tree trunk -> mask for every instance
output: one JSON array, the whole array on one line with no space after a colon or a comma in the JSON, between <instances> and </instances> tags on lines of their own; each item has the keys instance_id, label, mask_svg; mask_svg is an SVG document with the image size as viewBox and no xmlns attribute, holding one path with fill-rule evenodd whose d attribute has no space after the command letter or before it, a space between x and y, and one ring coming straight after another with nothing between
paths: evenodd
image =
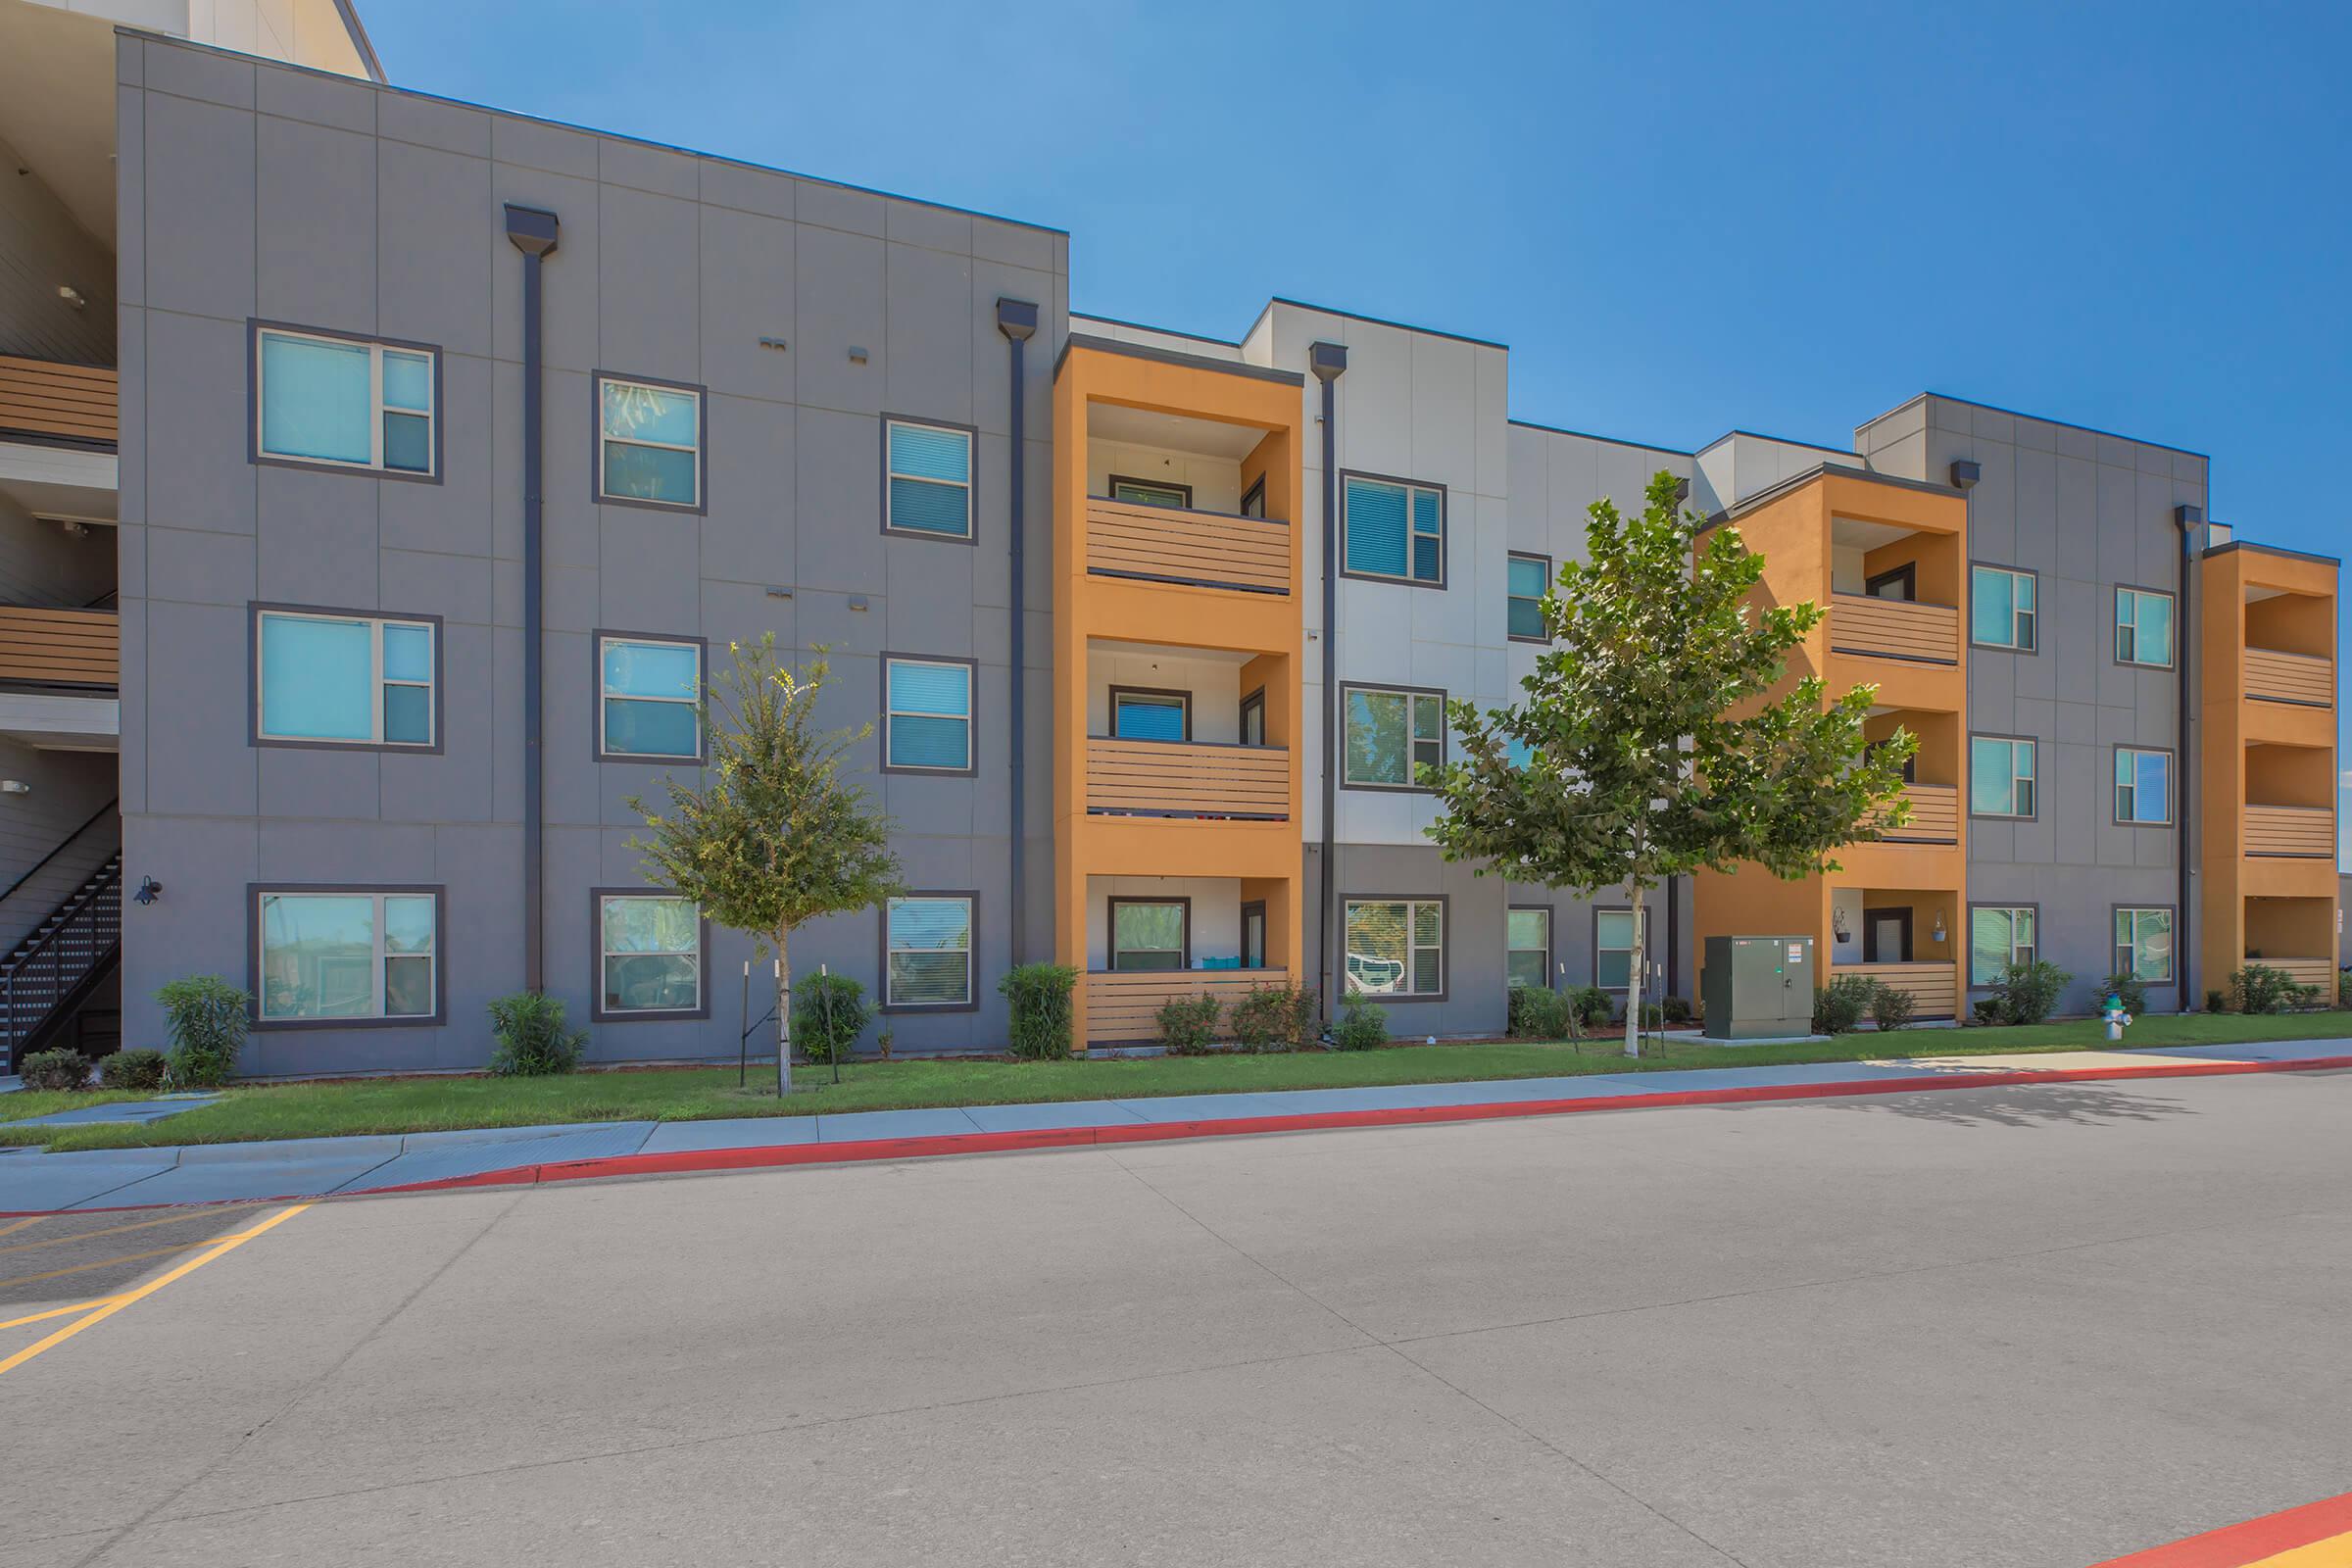
<instances>
[{"instance_id":1,"label":"tree trunk","mask_svg":"<svg viewBox=\"0 0 2352 1568\"><path fill-rule=\"evenodd\" d=\"M1643 888L1637 878L1630 883L1633 932L1629 978L1624 1054L1632 1058L1640 1055L1640 1032L1646 959L1644 933Z\"/></svg>"},{"instance_id":2,"label":"tree trunk","mask_svg":"<svg viewBox=\"0 0 2352 1568\"><path fill-rule=\"evenodd\" d=\"M790 1062L791 970L787 948L789 929L775 932L773 937L776 956L777 1090L780 1099L790 1093Z\"/></svg>"}]
</instances>

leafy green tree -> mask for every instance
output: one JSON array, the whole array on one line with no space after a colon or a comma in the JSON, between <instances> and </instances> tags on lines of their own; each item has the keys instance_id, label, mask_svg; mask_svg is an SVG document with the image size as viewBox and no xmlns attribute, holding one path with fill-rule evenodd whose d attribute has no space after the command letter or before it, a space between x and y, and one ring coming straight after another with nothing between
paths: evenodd
<instances>
[{"instance_id":1,"label":"leafy green tree","mask_svg":"<svg viewBox=\"0 0 2352 1568\"><path fill-rule=\"evenodd\" d=\"M791 977L788 944L792 930L813 919L871 907L900 890L899 866L888 846L889 822L846 774L846 754L871 734L871 727L824 729L816 724L816 699L830 672L822 652L798 673L776 662L772 633L755 645L731 644L732 666L710 684L701 706L711 760L699 786L664 777L668 815L648 811L641 797L627 803L644 817L651 837L630 839L652 873L719 924L753 935L757 953L776 955L778 1090L790 1089Z\"/></svg>"},{"instance_id":2,"label":"leafy green tree","mask_svg":"<svg viewBox=\"0 0 2352 1568\"><path fill-rule=\"evenodd\" d=\"M1648 485L1646 510L1627 518L1605 498L1589 509L1588 563L1569 562L1541 605L1550 641L1517 705L1482 712L1465 701L1447 706L1459 742L1455 761L1420 772L1446 809L1428 831L1449 859L1475 861L1478 874L1583 891L1627 886L1635 910L1625 1052L1637 1054L1644 960L1643 894L1669 877L1749 861L1789 880L1837 868L1831 852L1908 820L1900 770L1917 746L1911 734L1866 749L1863 728L1876 689L1865 685L1826 702L1824 681L1812 675L1783 686L1787 657L1823 618L1818 604L1761 608L1750 601L1764 564L1728 521L1698 540L1700 518L1678 509L1675 477L1661 470Z\"/></svg>"}]
</instances>

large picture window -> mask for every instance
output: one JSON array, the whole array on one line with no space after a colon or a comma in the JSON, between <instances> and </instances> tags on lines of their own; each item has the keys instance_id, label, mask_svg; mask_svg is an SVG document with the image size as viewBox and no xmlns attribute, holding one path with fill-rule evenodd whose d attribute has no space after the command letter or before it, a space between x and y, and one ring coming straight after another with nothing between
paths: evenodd
<instances>
[{"instance_id":1,"label":"large picture window","mask_svg":"<svg viewBox=\"0 0 2352 1568\"><path fill-rule=\"evenodd\" d=\"M437 621L360 615L290 608L257 607L255 613L255 739L270 743L432 749L437 741Z\"/></svg>"},{"instance_id":2,"label":"large picture window","mask_svg":"<svg viewBox=\"0 0 2352 1568\"><path fill-rule=\"evenodd\" d=\"M1971 566L1971 640L1978 645L2026 652L2036 650L2036 578L2033 572L1980 564Z\"/></svg>"},{"instance_id":3,"label":"large picture window","mask_svg":"<svg viewBox=\"0 0 2352 1568\"><path fill-rule=\"evenodd\" d=\"M2174 600L2171 593L2121 587L2116 590L2115 657L2118 662L2170 669L2174 662Z\"/></svg>"},{"instance_id":4,"label":"large picture window","mask_svg":"<svg viewBox=\"0 0 2352 1568\"><path fill-rule=\"evenodd\" d=\"M885 766L887 770L956 773L973 772L972 722L973 664L965 662L888 656L884 658L885 736Z\"/></svg>"},{"instance_id":5,"label":"large picture window","mask_svg":"<svg viewBox=\"0 0 2352 1568\"><path fill-rule=\"evenodd\" d=\"M1348 900L1346 906L1346 991L1395 1000L1434 1000L1446 995L1445 934L1446 912L1444 900Z\"/></svg>"},{"instance_id":6,"label":"large picture window","mask_svg":"<svg viewBox=\"0 0 2352 1568\"><path fill-rule=\"evenodd\" d=\"M322 1023L401 1020L433 1021L442 1011L439 966L439 893L429 888L343 889L261 888L255 892L256 1011L260 1024Z\"/></svg>"},{"instance_id":7,"label":"large picture window","mask_svg":"<svg viewBox=\"0 0 2352 1568\"><path fill-rule=\"evenodd\" d=\"M2118 824L2162 825L2171 823L2171 754L2165 751L2120 748L2115 751L2115 819Z\"/></svg>"},{"instance_id":8,"label":"large picture window","mask_svg":"<svg viewBox=\"0 0 2352 1568\"><path fill-rule=\"evenodd\" d=\"M884 420L885 530L967 541L973 537L973 434L968 428L899 418Z\"/></svg>"},{"instance_id":9,"label":"large picture window","mask_svg":"<svg viewBox=\"0 0 2352 1568\"><path fill-rule=\"evenodd\" d=\"M1110 968L1115 971L1146 970L1180 970L1190 966L1189 923L1190 906L1187 900L1111 899L1108 904Z\"/></svg>"},{"instance_id":10,"label":"large picture window","mask_svg":"<svg viewBox=\"0 0 2352 1568\"><path fill-rule=\"evenodd\" d=\"M597 640L600 698L599 760L700 760L702 754L701 714L703 645L698 641L657 639L601 632Z\"/></svg>"},{"instance_id":11,"label":"large picture window","mask_svg":"<svg viewBox=\"0 0 2352 1568\"><path fill-rule=\"evenodd\" d=\"M438 353L429 347L257 324L253 339L254 456L261 460L375 470L415 477L431 477L438 471Z\"/></svg>"},{"instance_id":12,"label":"large picture window","mask_svg":"<svg viewBox=\"0 0 2352 1568\"><path fill-rule=\"evenodd\" d=\"M1349 473L1345 479L1343 562L1345 574L1392 579L1436 587L1445 586L1446 494L1443 487Z\"/></svg>"},{"instance_id":13,"label":"large picture window","mask_svg":"<svg viewBox=\"0 0 2352 1568\"><path fill-rule=\"evenodd\" d=\"M970 894L917 893L888 899L885 912L884 1005L887 1009L968 1008L974 1005L973 974L974 931L974 900Z\"/></svg>"},{"instance_id":14,"label":"large picture window","mask_svg":"<svg viewBox=\"0 0 2352 1568\"><path fill-rule=\"evenodd\" d=\"M2035 743L2030 739L1981 736L1971 736L1970 790L1972 814L2032 819L2035 813Z\"/></svg>"},{"instance_id":15,"label":"large picture window","mask_svg":"<svg viewBox=\"0 0 2352 1568\"><path fill-rule=\"evenodd\" d=\"M2128 973L2147 983L2170 983L2174 977L2174 914L2170 907L2118 907L2115 912L2115 974Z\"/></svg>"},{"instance_id":16,"label":"large picture window","mask_svg":"<svg viewBox=\"0 0 2352 1568\"><path fill-rule=\"evenodd\" d=\"M600 891L595 895L599 965L598 1017L613 1019L665 1015L704 1015L707 1011L704 985L703 923L694 903L662 891Z\"/></svg>"},{"instance_id":17,"label":"large picture window","mask_svg":"<svg viewBox=\"0 0 2352 1568\"><path fill-rule=\"evenodd\" d=\"M2011 964L2035 962L2037 912L2033 906L1979 906L1971 910L1969 968L1970 986L1990 986L2000 981Z\"/></svg>"},{"instance_id":18,"label":"large picture window","mask_svg":"<svg viewBox=\"0 0 2352 1568\"><path fill-rule=\"evenodd\" d=\"M704 506L705 456L702 389L678 384L626 379L599 373L597 383L598 499L701 512Z\"/></svg>"},{"instance_id":19,"label":"large picture window","mask_svg":"<svg viewBox=\"0 0 2352 1568\"><path fill-rule=\"evenodd\" d=\"M1440 692L1349 685L1342 690L1345 717L1342 783L1353 788L1413 789L1417 765L1441 766L1445 760L1444 693Z\"/></svg>"}]
</instances>

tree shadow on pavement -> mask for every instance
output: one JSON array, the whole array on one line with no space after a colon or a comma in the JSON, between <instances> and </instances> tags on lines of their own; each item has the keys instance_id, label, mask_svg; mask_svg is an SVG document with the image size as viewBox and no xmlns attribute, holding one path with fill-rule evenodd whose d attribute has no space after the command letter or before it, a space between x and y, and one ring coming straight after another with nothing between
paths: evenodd
<instances>
[{"instance_id":1,"label":"tree shadow on pavement","mask_svg":"<svg viewBox=\"0 0 2352 1568\"><path fill-rule=\"evenodd\" d=\"M1901 1116L1955 1125L1997 1125L2023 1128L2055 1125L2082 1126L2152 1122L2195 1112L2181 1102L2106 1086L2057 1083L2013 1085L1837 1099L1822 1102L1845 1110Z\"/></svg>"}]
</instances>

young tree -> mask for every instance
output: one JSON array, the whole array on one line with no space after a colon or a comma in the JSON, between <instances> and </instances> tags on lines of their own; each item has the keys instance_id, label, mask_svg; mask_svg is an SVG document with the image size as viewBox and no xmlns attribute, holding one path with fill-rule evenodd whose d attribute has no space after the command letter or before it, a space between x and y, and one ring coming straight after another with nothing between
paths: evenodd
<instances>
[{"instance_id":1,"label":"young tree","mask_svg":"<svg viewBox=\"0 0 2352 1568\"><path fill-rule=\"evenodd\" d=\"M732 666L710 684L701 709L710 754L707 782L698 787L664 777L669 815L649 812L640 797L627 803L644 817L652 836L629 840L653 872L718 924L754 935L757 953L777 956L776 1034L779 1095L789 1090L791 968L787 944L793 929L814 918L870 907L899 890L899 867L888 846L889 822L845 774L845 755L872 729L819 729L815 717L816 699L830 672L821 652L799 674L777 663L771 633L755 645L731 644Z\"/></svg>"},{"instance_id":2,"label":"young tree","mask_svg":"<svg viewBox=\"0 0 2352 1568\"><path fill-rule=\"evenodd\" d=\"M1645 944L1642 895L1668 877L1750 860L1787 879L1837 868L1830 853L1907 820L1900 767L1917 746L1913 735L1866 748L1863 727L1876 688L1863 685L1825 704L1824 681L1809 675L1775 696L1788 654L1822 620L1818 604L1760 609L1748 602L1764 564L1727 521L1694 550L1699 519L1678 510L1675 477L1661 470L1648 485L1646 511L1628 519L1605 498L1590 507L1587 564L1568 563L1542 607L1551 645L1523 683L1524 702L1483 713L1466 701L1449 704L1448 718L1459 738L1458 760L1423 772L1446 809L1429 832L1449 860L1476 860L1478 873L1586 891L1624 885L1631 890L1635 928L1625 1052L1638 1054Z\"/></svg>"}]
</instances>

